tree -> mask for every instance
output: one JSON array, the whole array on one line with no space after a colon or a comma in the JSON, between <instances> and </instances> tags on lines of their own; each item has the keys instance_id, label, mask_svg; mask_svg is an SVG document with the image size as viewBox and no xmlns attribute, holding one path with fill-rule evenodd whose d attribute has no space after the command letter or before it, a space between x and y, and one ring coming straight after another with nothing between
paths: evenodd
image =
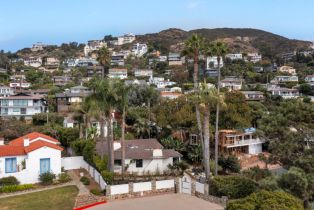
<instances>
[{"instance_id":1,"label":"tree","mask_svg":"<svg viewBox=\"0 0 314 210\"><path fill-rule=\"evenodd\" d=\"M221 156L220 157L218 161L218 163L222 168L224 172L239 173L241 168L240 162L236 156L231 155L227 157Z\"/></svg>"},{"instance_id":2,"label":"tree","mask_svg":"<svg viewBox=\"0 0 314 210\"><path fill-rule=\"evenodd\" d=\"M105 68L103 69L107 68L106 69L110 67L111 58L110 53L107 47L103 46L105 47L100 48L97 53L98 57L97 55L97 61ZM102 72L102 78L104 78L104 72Z\"/></svg>"},{"instance_id":3,"label":"tree","mask_svg":"<svg viewBox=\"0 0 314 210\"><path fill-rule=\"evenodd\" d=\"M228 202L228 204L226 210L269 210L273 209L288 210L303 210L302 202L300 200L289 194L284 192L271 192L263 190L258 192L254 193L247 197L242 199L235 200Z\"/></svg>"},{"instance_id":4,"label":"tree","mask_svg":"<svg viewBox=\"0 0 314 210\"><path fill-rule=\"evenodd\" d=\"M221 74L220 69L220 61L223 60L228 50L227 46L222 42L218 41L219 42L214 42L209 48L207 53L210 55L214 55L217 56L218 68L218 73L217 90L217 94L220 95L220 78ZM218 129L219 123L219 111L220 105L221 104L217 103L216 112L215 132L215 175L219 174L218 173L218 154L219 128Z\"/></svg>"},{"instance_id":5,"label":"tree","mask_svg":"<svg viewBox=\"0 0 314 210\"><path fill-rule=\"evenodd\" d=\"M193 58L194 66L193 64L194 69L193 72L194 92L198 92L199 90L198 78L199 70L199 55L204 52L205 48L205 40L202 36L195 34L193 34L185 43L185 47L182 53L185 56ZM204 143L202 127L200 112L199 108L200 109L198 104L196 104L195 109L197 122L200 140L202 148L202 150L204 150ZM205 155L205 152L203 151L203 155ZM210 157L206 157L207 160ZM203 166L206 166L205 162Z\"/></svg>"}]
</instances>

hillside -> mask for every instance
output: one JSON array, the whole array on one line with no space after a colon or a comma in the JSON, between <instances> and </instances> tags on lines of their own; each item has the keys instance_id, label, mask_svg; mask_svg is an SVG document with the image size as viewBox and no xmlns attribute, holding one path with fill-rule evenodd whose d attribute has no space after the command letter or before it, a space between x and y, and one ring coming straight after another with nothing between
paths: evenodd
<instances>
[{"instance_id":1,"label":"hillside","mask_svg":"<svg viewBox=\"0 0 314 210\"><path fill-rule=\"evenodd\" d=\"M230 45L231 51L236 52L248 52L252 51L263 52L267 52L276 55L282 53L290 52L297 49L308 48L312 42L301 41L297 40L293 40L268 32L262 30L252 29L238 29L228 28L206 29L198 29L189 31L185 31L180 29L171 28L157 33L141 35L137 36L138 41L147 42L155 46L159 46L163 48L167 47L168 50L180 51L183 46L177 43L181 43L190 36L194 33L200 34L207 38L210 42L219 39L223 39Z\"/></svg>"}]
</instances>

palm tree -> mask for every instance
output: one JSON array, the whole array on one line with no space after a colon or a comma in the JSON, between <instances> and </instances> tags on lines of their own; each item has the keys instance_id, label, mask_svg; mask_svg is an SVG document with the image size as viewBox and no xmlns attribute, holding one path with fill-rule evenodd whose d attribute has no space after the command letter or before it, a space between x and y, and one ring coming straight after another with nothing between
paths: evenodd
<instances>
[{"instance_id":1,"label":"palm tree","mask_svg":"<svg viewBox=\"0 0 314 210\"><path fill-rule=\"evenodd\" d=\"M97 61L105 68L103 69L107 68L106 69L110 67L111 58L110 53L107 47L103 46L105 47L102 47L102 48L98 50L97 55ZM102 78L104 78L104 69L102 73Z\"/></svg>"},{"instance_id":2,"label":"palm tree","mask_svg":"<svg viewBox=\"0 0 314 210\"><path fill-rule=\"evenodd\" d=\"M149 126L148 133L149 139L151 136L151 127L150 129L151 121L151 102L154 97L156 97L156 90L152 87L150 86L145 89L144 90L144 94L143 94L145 99L147 99L148 115L148 120Z\"/></svg>"},{"instance_id":3,"label":"palm tree","mask_svg":"<svg viewBox=\"0 0 314 210\"><path fill-rule=\"evenodd\" d=\"M218 68L218 72L217 89L217 93L219 96L220 92L220 86L221 68L220 64L221 65L220 61L223 60L228 50L228 48L226 44L222 42L219 41L217 42L212 43L209 49L208 54L212 55L217 56ZM217 103L216 112L215 132L215 175L219 174L218 173L218 147L219 129L218 131L219 123L219 103Z\"/></svg>"},{"instance_id":4,"label":"palm tree","mask_svg":"<svg viewBox=\"0 0 314 210\"><path fill-rule=\"evenodd\" d=\"M121 82L117 85L119 85L118 90L120 94L121 92L120 99L120 103L122 111L122 124L121 145L121 150L122 168L122 175L124 175L125 165L125 127L125 122L126 114L128 103L128 98L130 87L131 86L127 86L122 82Z\"/></svg>"},{"instance_id":5,"label":"palm tree","mask_svg":"<svg viewBox=\"0 0 314 210\"><path fill-rule=\"evenodd\" d=\"M193 58L194 62L193 78L194 84L194 92L198 92L199 90L198 78L199 72L199 55L204 52L205 48L205 40L202 36L195 34L193 34L185 43L185 47L183 51L182 50L182 55ZM196 116L199 133L202 149L204 149L204 143L202 127L200 112L199 108L199 104L196 103L195 107L196 111Z\"/></svg>"}]
</instances>

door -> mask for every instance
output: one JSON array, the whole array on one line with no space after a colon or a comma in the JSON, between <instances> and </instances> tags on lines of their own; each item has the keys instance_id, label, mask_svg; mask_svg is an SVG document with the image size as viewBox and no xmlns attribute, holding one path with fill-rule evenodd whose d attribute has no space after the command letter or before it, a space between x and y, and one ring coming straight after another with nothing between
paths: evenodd
<instances>
[{"instance_id":1,"label":"door","mask_svg":"<svg viewBox=\"0 0 314 210\"><path fill-rule=\"evenodd\" d=\"M181 183L182 183L181 187L182 185L182 193L189 194L191 194L191 182L187 177L183 177Z\"/></svg>"},{"instance_id":2,"label":"door","mask_svg":"<svg viewBox=\"0 0 314 210\"><path fill-rule=\"evenodd\" d=\"M43 158L45 159L40 159L40 174L41 174L45 173L50 172L50 158Z\"/></svg>"}]
</instances>

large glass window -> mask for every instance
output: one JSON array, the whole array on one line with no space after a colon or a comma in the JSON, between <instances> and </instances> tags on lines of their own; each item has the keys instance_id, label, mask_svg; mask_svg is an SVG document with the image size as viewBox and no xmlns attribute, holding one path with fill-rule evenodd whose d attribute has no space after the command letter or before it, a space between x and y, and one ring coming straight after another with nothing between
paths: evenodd
<instances>
[{"instance_id":1,"label":"large glass window","mask_svg":"<svg viewBox=\"0 0 314 210\"><path fill-rule=\"evenodd\" d=\"M17 172L17 159L15 158L5 158L5 173L12 173Z\"/></svg>"},{"instance_id":2,"label":"large glass window","mask_svg":"<svg viewBox=\"0 0 314 210\"><path fill-rule=\"evenodd\" d=\"M45 159L40 159L40 174L41 174L45 173L50 172L50 158L43 158Z\"/></svg>"},{"instance_id":3,"label":"large glass window","mask_svg":"<svg viewBox=\"0 0 314 210\"><path fill-rule=\"evenodd\" d=\"M9 100L5 99L1 100L1 105L4 106L8 106L9 104Z\"/></svg>"},{"instance_id":4,"label":"large glass window","mask_svg":"<svg viewBox=\"0 0 314 210\"><path fill-rule=\"evenodd\" d=\"M27 106L28 105L28 101L26 100L13 100L13 105L16 106Z\"/></svg>"},{"instance_id":5,"label":"large glass window","mask_svg":"<svg viewBox=\"0 0 314 210\"><path fill-rule=\"evenodd\" d=\"M26 114L27 111L26 108L21 108L20 111L21 114Z\"/></svg>"}]
</instances>

